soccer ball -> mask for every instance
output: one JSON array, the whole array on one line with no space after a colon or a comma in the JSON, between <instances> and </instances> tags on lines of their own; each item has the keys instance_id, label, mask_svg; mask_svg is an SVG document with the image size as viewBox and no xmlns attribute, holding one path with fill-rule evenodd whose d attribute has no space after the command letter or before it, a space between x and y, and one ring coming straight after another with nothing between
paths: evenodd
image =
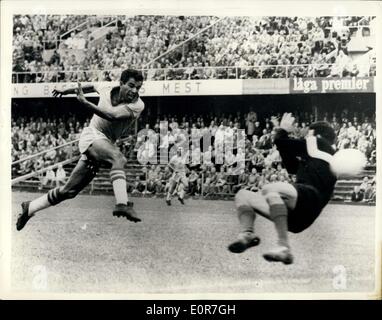
<instances>
[{"instance_id":1,"label":"soccer ball","mask_svg":"<svg viewBox=\"0 0 382 320\"><path fill-rule=\"evenodd\" d=\"M330 163L330 167L333 173L338 177L344 177L355 176L361 173L361 172L366 165L367 161L366 156L360 151L356 149L341 149L333 155L332 159Z\"/></svg>"}]
</instances>

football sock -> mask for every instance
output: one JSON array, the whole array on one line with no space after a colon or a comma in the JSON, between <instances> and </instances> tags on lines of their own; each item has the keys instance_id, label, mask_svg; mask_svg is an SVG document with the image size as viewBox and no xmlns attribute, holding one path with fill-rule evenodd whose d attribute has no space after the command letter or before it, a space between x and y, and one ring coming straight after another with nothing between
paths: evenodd
<instances>
[{"instance_id":1,"label":"football sock","mask_svg":"<svg viewBox=\"0 0 382 320\"><path fill-rule=\"evenodd\" d=\"M166 195L166 200L171 200L173 194L175 190L173 185L170 185L168 189L167 196Z\"/></svg>"},{"instance_id":2,"label":"football sock","mask_svg":"<svg viewBox=\"0 0 382 320\"><path fill-rule=\"evenodd\" d=\"M116 201L116 204L127 204L128 200L127 190L126 179L126 175L124 170L122 169L112 169L110 172L110 176L112 183L114 193Z\"/></svg>"},{"instance_id":3,"label":"football sock","mask_svg":"<svg viewBox=\"0 0 382 320\"><path fill-rule=\"evenodd\" d=\"M253 208L249 206L242 205L237 208L238 213L238 217L242 232L254 232L254 223L256 216L256 214Z\"/></svg>"},{"instance_id":4,"label":"football sock","mask_svg":"<svg viewBox=\"0 0 382 320\"><path fill-rule=\"evenodd\" d=\"M184 192L185 194L183 186L181 186L179 191L178 194L180 199L183 199L184 197Z\"/></svg>"},{"instance_id":5,"label":"football sock","mask_svg":"<svg viewBox=\"0 0 382 320\"><path fill-rule=\"evenodd\" d=\"M48 197L49 197L49 193L48 193L30 202L29 206L28 215L30 216L39 211L51 206L52 204L49 202ZM55 190L57 189L52 189ZM49 191L50 192L53 190Z\"/></svg>"},{"instance_id":6,"label":"football sock","mask_svg":"<svg viewBox=\"0 0 382 320\"><path fill-rule=\"evenodd\" d=\"M270 205L270 215L275 225L276 230L278 235L278 244L282 246L285 246L289 248L288 235L288 214L286 205L283 203L276 203Z\"/></svg>"}]
</instances>

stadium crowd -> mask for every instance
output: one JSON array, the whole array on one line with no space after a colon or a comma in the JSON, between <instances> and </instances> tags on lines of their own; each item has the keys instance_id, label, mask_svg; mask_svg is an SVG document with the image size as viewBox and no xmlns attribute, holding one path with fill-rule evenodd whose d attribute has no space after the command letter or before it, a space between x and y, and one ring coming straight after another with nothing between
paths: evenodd
<instances>
[{"instance_id":1,"label":"stadium crowd","mask_svg":"<svg viewBox=\"0 0 382 320\"><path fill-rule=\"evenodd\" d=\"M247 114L224 115L220 117L212 115L202 117L195 115L178 119L169 115L155 121L151 126L147 123L148 136L139 138L135 148L139 158L144 161L156 156L158 148L169 148L182 142L186 133L190 136L196 135L197 139L203 136L211 134L213 143L207 151L195 144L185 156L189 161L187 172L190 181L189 190L191 195L200 194L203 185L204 194L234 193L241 188L252 190L258 190L266 183L276 181L292 181L294 177L288 175L281 165L280 157L272 142L272 118L258 119L256 112L251 111ZM331 123L338 136L337 149L355 148L363 152L368 160L368 165L374 166L376 162L376 137L375 120L363 115L350 115L345 111L340 115L324 114L323 119ZM147 193L164 193L168 176L161 165L153 165L147 173L148 180L147 185L141 181L134 190L134 193L142 192ZM237 129L245 129L246 136L245 145L225 155L227 162L222 165L217 165L215 157L218 149L219 141L233 141L233 145L236 146ZM293 134L297 138L302 138L307 134L309 124L314 121L314 116L308 113L303 114L296 114L296 128ZM241 174L234 173L234 165L242 152L244 152L245 164L245 171ZM160 140L160 120L167 121L169 130L166 136Z\"/></svg>"},{"instance_id":2,"label":"stadium crowd","mask_svg":"<svg viewBox=\"0 0 382 320\"><path fill-rule=\"evenodd\" d=\"M353 191L351 195L351 200L352 202L375 203L376 201L376 176L375 176L371 179L370 180L368 176L365 176L362 181L362 182L359 186L355 186Z\"/></svg>"},{"instance_id":3,"label":"stadium crowd","mask_svg":"<svg viewBox=\"0 0 382 320\"><path fill-rule=\"evenodd\" d=\"M58 82L81 81L110 81L118 79L120 70L127 67L146 69L145 76L149 80L220 79L240 78L245 79L255 78L310 77L314 76L327 77L366 76L348 55L347 46L352 33L359 23L364 24L369 22L370 18L352 17L320 17L316 18L300 17L225 17L211 27L192 38L196 34L217 20L217 17L197 16L138 16L130 17L124 16L107 17L109 22L116 21L101 41L97 41L91 27L101 26L100 17L92 16L51 16L27 15L14 17L13 48L13 60L14 82ZM68 38L60 39L60 35L85 22L84 30L73 30ZM375 74L375 62L371 61L370 72ZM153 59L159 57L170 49L175 49L152 63ZM82 51L84 55L76 55L77 51ZM49 56L43 53L50 50Z\"/></svg>"},{"instance_id":4,"label":"stadium crowd","mask_svg":"<svg viewBox=\"0 0 382 320\"><path fill-rule=\"evenodd\" d=\"M23 55L26 60L30 61L41 58L33 53L33 49L50 49L56 47L56 43L59 39L60 35L62 35L84 22L87 21L89 16L85 15L41 15L38 14L34 15L15 15L13 19L13 41L14 49L22 50Z\"/></svg>"},{"instance_id":5,"label":"stadium crowd","mask_svg":"<svg viewBox=\"0 0 382 320\"><path fill-rule=\"evenodd\" d=\"M53 148L78 139L83 127L88 125L88 120L82 123L72 114L66 119L55 117L51 118L17 117L17 119L12 119L11 135L12 151L12 162L27 158L38 153L51 149L52 150L39 156L25 161L22 161L12 166L12 177L24 175L63 161L77 154L78 154L77 144L73 143L62 148L52 149Z\"/></svg>"},{"instance_id":6,"label":"stadium crowd","mask_svg":"<svg viewBox=\"0 0 382 320\"><path fill-rule=\"evenodd\" d=\"M162 148L169 150L174 146L185 140L185 132L196 140L208 134L212 137L212 143L206 151L202 145L194 144L185 156L190 159L186 169L189 183L188 189L189 195L202 195L231 194L242 188L250 190L258 190L266 183L274 181L293 181L294 177L289 175L282 166L279 154L272 142L272 118L259 118L255 111L251 110L247 113L225 114L218 116L214 114L184 116L180 118L173 115L165 115L144 125L148 135L130 135L122 145L122 152L130 159L137 157L144 165L149 158L157 155ZM77 143L70 144L65 147L56 149L51 148L78 139L83 127L88 125L89 120L81 121L72 113L66 117L47 118L39 117L18 117L12 120L12 162L16 161L45 150L52 149L47 153L12 166L12 177L20 176L63 161L78 154ZM337 149L356 148L364 152L368 159L368 164L374 166L376 162L376 140L375 119L361 114L350 114L345 111L339 115L324 113L323 119L330 122L338 135ZM130 193L164 194L171 171L158 160L159 164L148 164L143 166L144 171L130 186ZM305 137L309 124L315 120L311 113L295 114L296 122L295 137ZM60 168L56 170L50 170L40 177L42 184L63 183L66 177L64 169ZM355 201L371 201L376 198L374 193L367 188L367 180L354 197ZM226 162L222 164L217 164L216 158L223 141L232 141L234 147L233 152L228 152L224 155ZM159 139L161 121L168 121L168 134ZM246 138L241 145L236 143L238 129L245 129ZM235 169L237 159L244 159L243 172L238 173ZM370 186L375 192L375 181ZM359 200L361 191L363 199Z\"/></svg>"}]
</instances>

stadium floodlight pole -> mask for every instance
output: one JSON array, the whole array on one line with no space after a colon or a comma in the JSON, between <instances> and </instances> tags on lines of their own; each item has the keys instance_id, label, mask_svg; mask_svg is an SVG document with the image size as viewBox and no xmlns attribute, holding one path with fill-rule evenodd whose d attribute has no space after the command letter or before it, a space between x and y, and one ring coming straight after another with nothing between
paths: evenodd
<instances>
[{"instance_id":1,"label":"stadium floodlight pole","mask_svg":"<svg viewBox=\"0 0 382 320\"><path fill-rule=\"evenodd\" d=\"M213 22L213 23L199 31L193 35L189 38L183 41L174 47L168 50L162 54L152 60L143 66L143 70L147 68L153 63L162 57L173 51L186 43L194 38L207 30L224 19L228 18L226 17L222 17L224 18L217 18L219 19Z\"/></svg>"}]
</instances>

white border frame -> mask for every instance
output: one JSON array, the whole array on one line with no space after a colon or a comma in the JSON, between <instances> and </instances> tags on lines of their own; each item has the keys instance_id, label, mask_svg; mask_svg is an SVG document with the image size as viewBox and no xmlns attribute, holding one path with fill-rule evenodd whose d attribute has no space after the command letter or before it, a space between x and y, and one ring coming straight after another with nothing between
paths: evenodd
<instances>
[{"instance_id":1,"label":"white border frame","mask_svg":"<svg viewBox=\"0 0 382 320\"><path fill-rule=\"evenodd\" d=\"M10 264L11 219L11 159L10 131L11 119L12 18L13 14L84 14L173 15L204 15L227 16L245 16L252 12L257 16L268 15L276 16L297 15L305 16L336 15L377 16L378 21L378 31L381 32L381 25L382 3L377 1L292 1L254 1L200 0L200 6L196 5L197 0L192 0L98 1L55 1L51 0L29 1L18 1L2 0L1 5L1 75L0 98L0 171L0 201L2 209L0 213L0 298L5 299L178 299L302 299L381 299L381 261L382 251L381 232L382 228L381 187L381 161L377 162L377 196L375 232L375 281L376 287L374 292L366 293L308 293L262 293L240 294L233 293L217 294L196 293L190 294L92 294L12 293L10 285ZM382 88L380 79L381 73L381 36L377 38L377 76L375 80L377 124L381 118L381 91L377 89ZM377 142L377 158L381 159L381 143ZM377 125L377 140L381 140L381 126Z\"/></svg>"}]
</instances>

